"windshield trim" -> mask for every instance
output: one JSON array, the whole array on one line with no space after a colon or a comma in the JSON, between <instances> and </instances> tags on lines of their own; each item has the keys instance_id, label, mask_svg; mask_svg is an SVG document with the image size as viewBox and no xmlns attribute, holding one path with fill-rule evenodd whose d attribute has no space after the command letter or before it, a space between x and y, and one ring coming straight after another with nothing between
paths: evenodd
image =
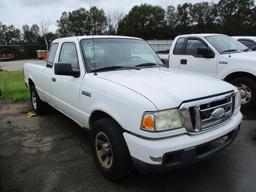
<instances>
[{"instance_id":1,"label":"windshield trim","mask_svg":"<svg viewBox=\"0 0 256 192\"><path fill-rule=\"evenodd\" d=\"M79 41L79 46L83 61L85 68L87 73L96 73L92 70L90 70L90 68L87 63L86 58L85 52L82 49L82 41L85 40L103 39L113 39L126 40L124 39L128 40L131 40L140 41L145 43L149 45L150 49L154 52L161 62L162 62L159 56L157 53L155 53L154 49L144 40L139 38L129 37L102 37L98 38L100 37L95 37L91 36L90 38L81 38ZM110 72L110 70L109 71L99 71L102 72ZM162 63L162 67L164 67L166 66ZM119 69L122 70L130 70L128 69ZM117 70L111 70L112 71L119 71Z\"/></svg>"}]
</instances>

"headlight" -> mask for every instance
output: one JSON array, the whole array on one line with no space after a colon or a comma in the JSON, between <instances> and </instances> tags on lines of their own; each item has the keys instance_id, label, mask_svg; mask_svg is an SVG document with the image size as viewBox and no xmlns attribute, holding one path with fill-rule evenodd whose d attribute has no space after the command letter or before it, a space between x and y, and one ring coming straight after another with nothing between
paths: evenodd
<instances>
[{"instance_id":1,"label":"headlight","mask_svg":"<svg viewBox=\"0 0 256 192\"><path fill-rule=\"evenodd\" d=\"M240 110L241 104L241 97L239 92L236 92L235 94L235 98L234 111L236 112Z\"/></svg>"},{"instance_id":2,"label":"headlight","mask_svg":"<svg viewBox=\"0 0 256 192\"><path fill-rule=\"evenodd\" d=\"M148 131L155 132L162 131L166 131L174 129L181 128L183 124L182 121L180 110L176 109L172 109L170 110L163 111L157 112L148 112L143 115L141 126L142 129Z\"/></svg>"}]
</instances>

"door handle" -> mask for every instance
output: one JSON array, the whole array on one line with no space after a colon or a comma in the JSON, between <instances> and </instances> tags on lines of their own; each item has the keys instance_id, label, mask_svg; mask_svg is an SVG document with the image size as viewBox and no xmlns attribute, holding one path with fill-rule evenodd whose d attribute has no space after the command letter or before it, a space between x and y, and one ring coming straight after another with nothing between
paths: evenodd
<instances>
[{"instance_id":1,"label":"door handle","mask_svg":"<svg viewBox=\"0 0 256 192\"><path fill-rule=\"evenodd\" d=\"M180 64L185 65L187 64L187 59L181 59L180 62Z\"/></svg>"},{"instance_id":2,"label":"door handle","mask_svg":"<svg viewBox=\"0 0 256 192\"><path fill-rule=\"evenodd\" d=\"M54 82L56 82L56 78L55 79L54 77L50 79Z\"/></svg>"}]
</instances>

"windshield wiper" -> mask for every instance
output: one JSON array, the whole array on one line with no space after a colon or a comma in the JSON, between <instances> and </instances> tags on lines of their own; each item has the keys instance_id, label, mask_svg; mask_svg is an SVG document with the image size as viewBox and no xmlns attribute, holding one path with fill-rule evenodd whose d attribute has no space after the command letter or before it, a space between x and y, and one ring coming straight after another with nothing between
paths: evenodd
<instances>
[{"instance_id":1,"label":"windshield wiper","mask_svg":"<svg viewBox=\"0 0 256 192\"><path fill-rule=\"evenodd\" d=\"M241 51L246 52L251 51L249 50L251 49L247 48Z\"/></svg>"},{"instance_id":2,"label":"windshield wiper","mask_svg":"<svg viewBox=\"0 0 256 192\"><path fill-rule=\"evenodd\" d=\"M220 53L223 53L234 52L238 52L238 50L234 49L228 49L230 50L225 50Z\"/></svg>"},{"instance_id":3,"label":"windshield wiper","mask_svg":"<svg viewBox=\"0 0 256 192\"><path fill-rule=\"evenodd\" d=\"M154 66L161 67L167 67L161 64L155 63L143 63L141 64L135 65L135 67L150 67Z\"/></svg>"},{"instance_id":4,"label":"windshield wiper","mask_svg":"<svg viewBox=\"0 0 256 192\"><path fill-rule=\"evenodd\" d=\"M115 70L122 69L130 69L141 70L139 68L126 66L109 66L107 67L100 68L96 69L90 71L93 72L107 71Z\"/></svg>"}]
</instances>

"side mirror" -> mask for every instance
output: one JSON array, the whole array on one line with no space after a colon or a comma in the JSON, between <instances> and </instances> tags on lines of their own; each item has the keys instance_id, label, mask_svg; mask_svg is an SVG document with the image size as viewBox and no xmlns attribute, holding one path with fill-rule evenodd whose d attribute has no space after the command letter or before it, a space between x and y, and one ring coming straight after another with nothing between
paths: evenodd
<instances>
[{"instance_id":1,"label":"side mirror","mask_svg":"<svg viewBox=\"0 0 256 192\"><path fill-rule=\"evenodd\" d=\"M74 70L72 69L72 65L68 63L55 63L54 68L54 73L57 75L64 75L68 76L79 77L80 75L80 71L78 70Z\"/></svg>"},{"instance_id":2,"label":"side mirror","mask_svg":"<svg viewBox=\"0 0 256 192\"><path fill-rule=\"evenodd\" d=\"M198 48L197 51L197 55L199 55L205 58L214 58L215 56L214 52L209 48L207 47L201 47L203 48Z\"/></svg>"},{"instance_id":3,"label":"side mirror","mask_svg":"<svg viewBox=\"0 0 256 192\"><path fill-rule=\"evenodd\" d=\"M162 61L163 65L169 68L169 63L168 59L165 59L161 58L160 60Z\"/></svg>"},{"instance_id":4,"label":"side mirror","mask_svg":"<svg viewBox=\"0 0 256 192\"><path fill-rule=\"evenodd\" d=\"M165 63L165 59L161 58L160 60L161 60L164 65Z\"/></svg>"}]
</instances>

